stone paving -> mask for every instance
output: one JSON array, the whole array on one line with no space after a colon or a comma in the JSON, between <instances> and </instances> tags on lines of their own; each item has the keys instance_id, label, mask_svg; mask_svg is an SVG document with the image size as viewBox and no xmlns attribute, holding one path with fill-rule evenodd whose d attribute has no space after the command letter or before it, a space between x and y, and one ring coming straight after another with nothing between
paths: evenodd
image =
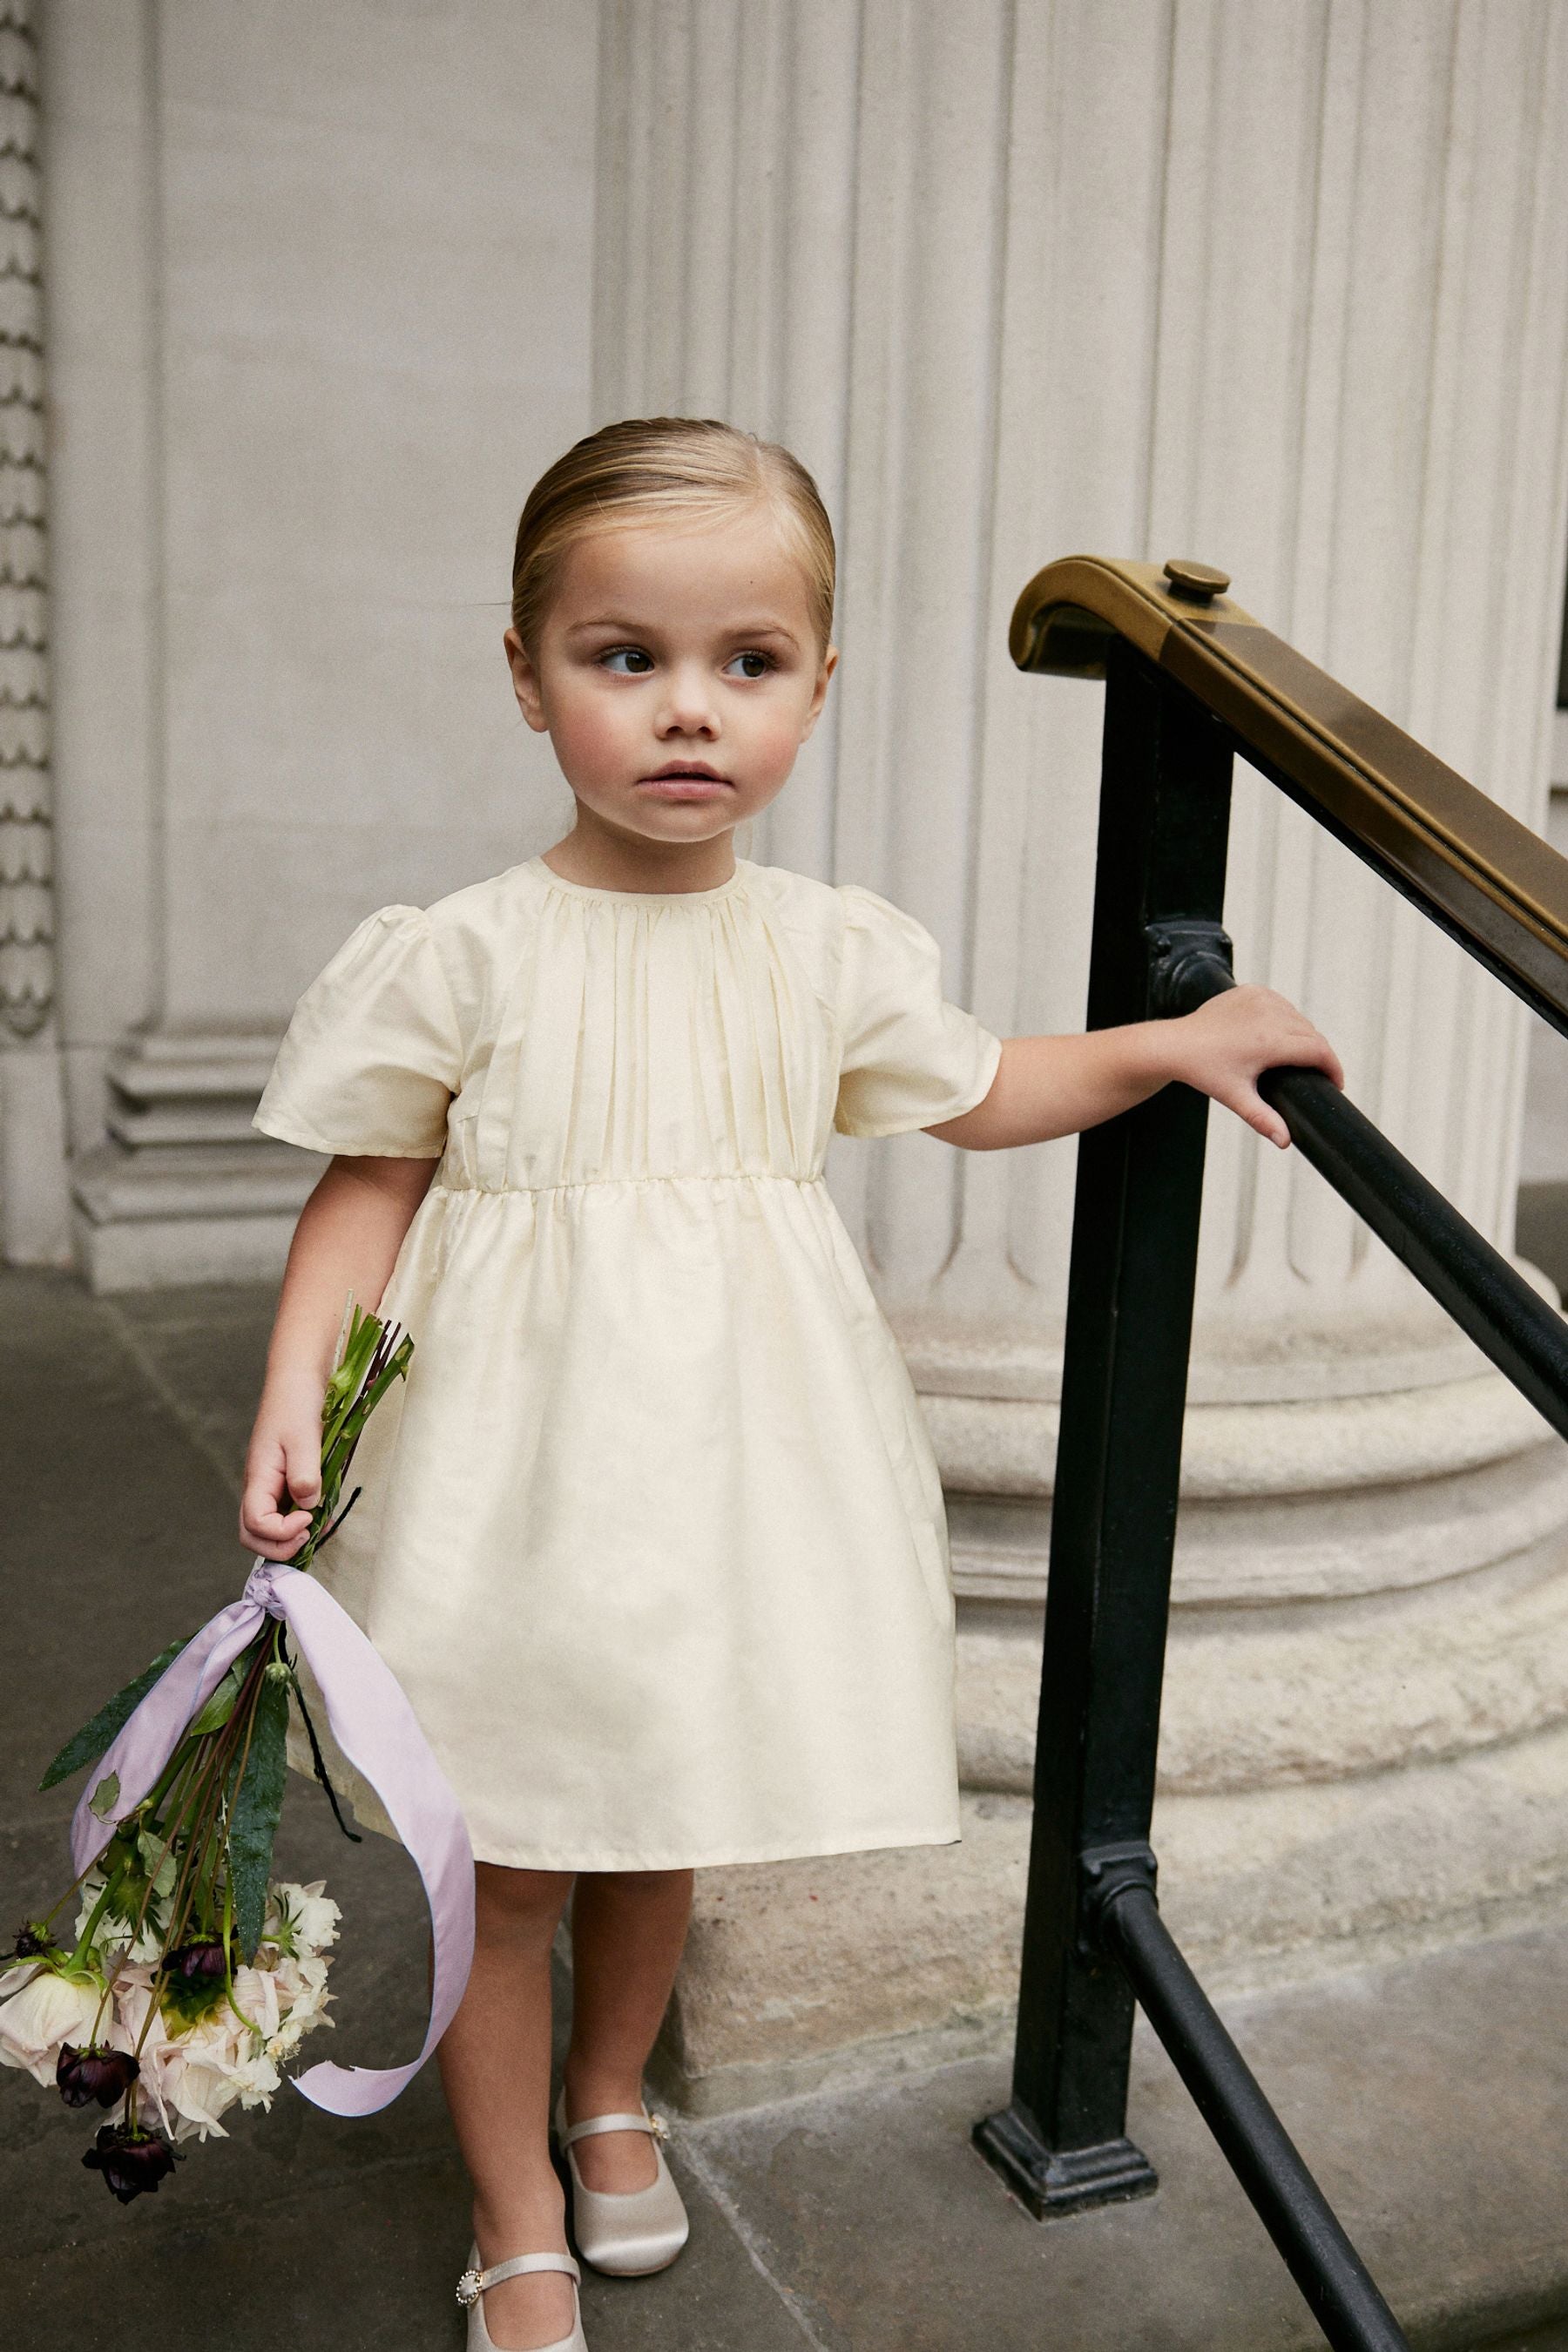
<instances>
[{"instance_id":1,"label":"stone paving","mask_svg":"<svg viewBox=\"0 0 1568 2352\"><path fill-rule=\"evenodd\" d=\"M1140 2035L1130 2126L1163 2174L1155 2199L1044 2227L1010 2200L968 2144L969 2124L1005 2095L1005 2054L676 2129L672 2156L693 2213L692 2242L671 2272L638 2284L587 2276L584 2316L593 2352L1305 2352L1321 2338L1160 2051ZM234 1532L238 1469L257 1391L273 1298L264 1287L204 1288L94 1301L68 1276L0 1275L0 1402L8 1640L0 1720L0 1922L18 1918L59 1883L74 1788L36 1794L41 1765L107 1689L237 1591L248 1564ZM464 2184L433 2067L392 2109L357 2124L333 2121L289 2093L192 2156L157 2196L121 2210L79 2161L91 2127L20 2075L0 2075L0 2352L58 2342L132 2351L461 2352L462 2323L451 2290L468 2246ZM1568 2150L1568 1929L1543 1929L1307 1990L1231 2003L1231 2024L1418 2347L1425 2352L1568 2352L1568 2244L1563 2182ZM315 1791L300 1783L285 1814L282 1856L300 1875L326 1875L345 1913L331 2055L389 2063L416 2047L425 1976L418 1888L399 1849L342 1842Z\"/></svg>"}]
</instances>

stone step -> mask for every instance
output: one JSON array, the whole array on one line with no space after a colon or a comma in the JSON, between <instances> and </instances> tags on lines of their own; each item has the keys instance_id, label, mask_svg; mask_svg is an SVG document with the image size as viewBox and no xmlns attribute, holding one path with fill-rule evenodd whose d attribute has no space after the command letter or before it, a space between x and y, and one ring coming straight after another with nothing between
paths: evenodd
<instances>
[{"instance_id":1,"label":"stone step","mask_svg":"<svg viewBox=\"0 0 1568 2352\"><path fill-rule=\"evenodd\" d=\"M82 1155L73 1165L73 1191L81 1208L96 1223L213 1215L298 1213L325 1163L317 1156L260 1138L245 1145L150 1148L133 1153L110 1145Z\"/></svg>"},{"instance_id":2,"label":"stone step","mask_svg":"<svg viewBox=\"0 0 1568 2352\"><path fill-rule=\"evenodd\" d=\"M149 1147L229 1142L242 1143L257 1136L251 1121L257 1097L251 1093L236 1099L176 1097L139 1107L122 1105L111 1098L104 1121L110 1136L124 1145L139 1150Z\"/></svg>"},{"instance_id":3,"label":"stone step","mask_svg":"<svg viewBox=\"0 0 1568 2352\"><path fill-rule=\"evenodd\" d=\"M110 1083L132 1101L145 1102L179 1097L259 1095L271 1071L278 1043L276 1037L246 1035L226 1039L204 1033L199 1035L151 1036L121 1047L110 1058L106 1069Z\"/></svg>"},{"instance_id":4,"label":"stone step","mask_svg":"<svg viewBox=\"0 0 1568 2352\"><path fill-rule=\"evenodd\" d=\"M972 2123L1005 2101L1010 2068L1005 2054L910 2075L905 2082L843 2087L679 2127L676 2151L743 2225L754 2261L790 2294L809 2341L831 2352L1323 2352L1323 2336L1162 2049L1142 2023L1135 2042L1128 2130L1161 2174L1155 2196L1042 2224L1014 2201L970 2143ZM1221 2004L1232 2032L1418 2352L1564 2352L1568 2345L1568 2233L1562 2225L1568 2153L1568 1926L1555 1926Z\"/></svg>"},{"instance_id":5,"label":"stone step","mask_svg":"<svg viewBox=\"0 0 1568 2352\"><path fill-rule=\"evenodd\" d=\"M204 1033L153 1033L130 1040L110 1056L105 1070L110 1092L105 1121L110 1136L132 1150L195 1144L261 1142L250 1120L272 1066L278 1043L272 1035Z\"/></svg>"},{"instance_id":6,"label":"stone step","mask_svg":"<svg viewBox=\"0 0 1568 2352\"><path fill-rule=\"evenodd\" d=\"M101 1294L199 1281L274 1280L281 1272L298 1214L326 1163L323 1158L252 1133L249 1141L149 1144L134 1150L115 1140L79 1156L72 1167L73 1221L79 1264L92 1291Z\"/></svg>"}]
</instances>

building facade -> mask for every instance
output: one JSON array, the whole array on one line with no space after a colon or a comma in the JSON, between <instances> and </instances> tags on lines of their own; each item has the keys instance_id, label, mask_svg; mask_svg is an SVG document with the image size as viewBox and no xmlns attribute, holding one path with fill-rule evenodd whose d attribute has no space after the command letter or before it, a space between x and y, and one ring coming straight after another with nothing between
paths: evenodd
<instances>
[{"instance_id":1,"label":"building facade","mask_svg":"<svg viewBox=\"0 0 1568 2352\"><path fill-rule=\"evenodd\" d=\"M559 838L570 796L515 713L500 653L514 518L534 475L579 433L616 414L714 413L791 444L818 477L840 537L839 668L827 719L742 854L885 891L940 937L948 991L1003 1034L1080 1024L1092 873L1099 696L1012 669L1005 633L1014 595L1043 562L1073 550L1223 563L1239 601L1535 827L1548 824L1568 514L1568 12L1536 0L3 0L5 225L0 898L0 1230L12 1260L76 1266L96 1286L274 1275L318 1163L254 1135L248 1117L295 995L365 911L429 899ZM1568 1901L1568 1470L1560 1447L1311 1174L1214 1115L1159 1829L1191 1941L1236 1975L1434 1940ZM831 1880L837 1993L806 2019L777 1990L795 1911L788 1870L753 1883L754 1951L698 1917L669 2059L699 2103L761 2078L803 2081L826 2050L992 2031L1015 1967L1073 1168L1071 1143L973 1156L919 1135L868 1146L836 1136L827 1173L910 1358L945 1475L960 1601L966 1841L914 1869L860 1856ZM1492 1240L1511 1248L1518 1183L1568 1180L1568 1045L1536 1045L1526 1153L1528 1023L1518 1006L1253 775L1240 775L1231 856L1237 968L1292 993L1337 1041L1355 1098ZM869 1920L921 1955L889 1989Z\"/></svg>"}]
</instances>

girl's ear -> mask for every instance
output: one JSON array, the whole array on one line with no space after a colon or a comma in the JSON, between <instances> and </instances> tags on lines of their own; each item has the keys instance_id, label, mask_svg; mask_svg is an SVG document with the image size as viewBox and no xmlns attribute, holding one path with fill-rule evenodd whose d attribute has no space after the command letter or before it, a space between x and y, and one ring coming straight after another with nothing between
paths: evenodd
<instances>
[{"instance_id":1,"label":"girl's ear","mask_svg":"<svg viewBox=\"0 0 1568 2352\"><path fill-rule=\"evenodd\" d=\"M802 732L803 742L811 733L822 710L830 679L838 660L838 649L831 644L826 650Z\"/></svg>"},{"instance_id":2,"label":"girl's ear","mask_svg":"<svg viewBox=\"0 0 1568 2352\"><path fill-rule=\"evenodd\" d=\"M534 731L547 731L548 723L544 713L538 673L515 627L509 626L502 636L517 702L526 721Z\"/></svg>"}]
</instances>

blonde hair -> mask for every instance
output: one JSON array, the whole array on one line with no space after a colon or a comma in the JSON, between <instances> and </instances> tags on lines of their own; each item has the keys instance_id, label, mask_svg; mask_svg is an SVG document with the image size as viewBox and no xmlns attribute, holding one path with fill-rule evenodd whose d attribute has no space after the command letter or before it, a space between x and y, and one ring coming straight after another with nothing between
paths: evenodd
<instances>
[{"instance_id":1,"label":"blonde hair","mask_svg":"<svg viewBox=\"0 0 1568 2352\"><path fill-rule=\"evenodd\" d=\"M513 562L511 618L524 646L533 649L565 554L579 539L616 520L638 520L657 515L690 521L711 519L736 503L768 503L778 515L805 572L814 624L824 652L831 640L836 583L836 551L831 525L813 477L789 450L716 419L658 416L615 422L581 439L550 467L531 489L518 526Z\"/></svg>"}]
</instances>

